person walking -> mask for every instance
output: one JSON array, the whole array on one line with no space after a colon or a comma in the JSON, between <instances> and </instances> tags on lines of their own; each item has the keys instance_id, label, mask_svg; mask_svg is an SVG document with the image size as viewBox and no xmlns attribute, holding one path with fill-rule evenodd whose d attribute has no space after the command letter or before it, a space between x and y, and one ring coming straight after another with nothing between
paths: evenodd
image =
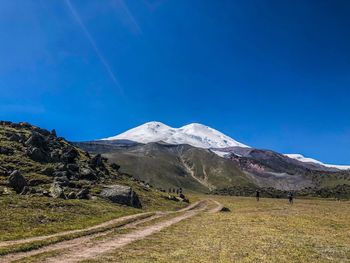
<instances>
[{"instance_id":1,"label":"person walking","mask_svg":"<svg viewBox=\"0 0 350 263\"><path fill-rule=\"evenodd\" d=\"M260 191L258 190L256 190L256 198L257 202L259 202L260 196Z\"/></svg>"},{"instance_id":2,"label":"person walking","mask_svg":"<svg viewBox=\"0 0 350 263\"><path fill-rule=\"evenodd\" d=\"M291 204L292 206L293 202L294 196L292 192L290 192L292 191L288 192L288 196L289 204Z\"/></svg>"}]
</instances>

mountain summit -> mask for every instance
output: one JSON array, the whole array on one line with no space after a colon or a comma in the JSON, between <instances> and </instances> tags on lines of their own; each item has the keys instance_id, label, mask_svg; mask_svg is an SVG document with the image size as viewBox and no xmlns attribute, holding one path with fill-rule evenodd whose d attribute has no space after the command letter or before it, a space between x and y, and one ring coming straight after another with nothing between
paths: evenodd
<instances>
[{"instance_id":1,"label":"mountain summit","mask_svg":"<svg viewBox=\"0 0 350 263\"><path fill-rule=\"evenodd\" d=\"M121 134L115 136L102 139L103 140L128 140L143 143L158 142L162 141L171 144L187 144L201 148L214 148L239 147L250 147L245 145L214 129L204 125L196 123L189 124L179 128L173 128L160 122L152 121L129 130Z\"/></svg>"}]
</instances>

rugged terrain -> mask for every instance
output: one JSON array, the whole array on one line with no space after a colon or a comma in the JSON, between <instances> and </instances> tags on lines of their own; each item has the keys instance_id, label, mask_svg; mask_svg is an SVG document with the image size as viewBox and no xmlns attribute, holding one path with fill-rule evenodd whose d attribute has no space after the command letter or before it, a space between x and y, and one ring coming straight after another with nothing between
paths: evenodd
<instances>
[{"instance_id":1,"label":"rugged terrain","mask_svg":"<svg viewBox=\"0 0 350 263\"><path fill-rule=\"evenodd\" d=\"M324 197L333 197L340 196L344 198L350 197L349 187L350 183L350 172L322 166L310 163L304 163L281 154L268 150L262 150L245 147L238 147L206 149L196 147L189 145L177 145L160 142L143 144L125 140L103 140L99 141L83 142L75 144L93 154L101 154L112 162L117 162L121 167L120 172L127 174L133 174L139 179L162 189L181 187L188 190L213 193L251 196L255 194L256 189L260 189L266 196L275 197L281 197L291 190L296 191L301 195L310 195Z\"/></svg>"}]
</instances>

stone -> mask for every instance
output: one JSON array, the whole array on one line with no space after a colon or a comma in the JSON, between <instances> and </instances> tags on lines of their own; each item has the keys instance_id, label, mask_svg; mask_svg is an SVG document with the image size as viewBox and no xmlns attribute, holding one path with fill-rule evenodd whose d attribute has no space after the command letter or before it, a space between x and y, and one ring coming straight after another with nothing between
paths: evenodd
<instances>
[{"instance_id":1,"label":"stone","mask_svg":"<svg viewBox=\"0 0 350 263\"><path fill-rule=\"evenodd\" d=\"M51 129L51 134L53 137L57 137L57 134L55 129L53 129L52 131Z\"/></svg>"},{"instance_id":2,"label":"stone","mask_svg":"<svg viewBox=\"0 0 350 263\"><path fill-rule=\"evenodd\" d=\"M62 188L58 183L59 182L55 182L51 185L50 190L50 195L54 198L63 198L65 199L66 197Z\"/></svg>"},{"instance_id":3,"label":"stone","mask_svg":"<svg viewBox=\"0 0 350 263\"><path fill-rule=\"evenodd\" d=\"M230 212L231 210L230 209L226 207L222 207L220 210L220 212Z\"/></svg>"},{"instance_id":4,"label":"stone","mask_svg":"<svg viewBox=\"0 0 350 263\"><path fill-rule=\"evenodd\" d=\"M56 177L55 176L54 181L57 182L62 186L67 186L69 184L69 180L67 176L59 176L61 177Z\"/></svg>"},{"instance_id":5,"label":"stone","mask_svg":"<svg viewBox=\"0 0 350 263\"><path fill-rule=\"evenodd\" d=\"M33 160L39 162L46 162L48 161L48 157L47 153L42 150L41 148L33 147L29 147L27 150L27 155Z\"/></svg>"},{"instance_id":6,"label":"stone","mask_svg":"<svg viewBox=\"0 0 350 263\"><path fill-rule=\"evenodd\" d=\"M28 181L28 185L31 186L36 186L41 185L49 182L47 181L49 180L39 179L32 179Z\"/></svg>"},{"instance_id":7,"label":"stone","mask_svg":"<svg viewBox=\"0 0 350 263\"><path fill-rule=\"evenodd\" d=\"M39 172L42 174L49 176L53 176L53 175L55 171L53 167L47 167L43 169Z\"/></svg>"},{"instance_id":8,"label":"stone","mask_svg":"<svg viewBox=\"0 0 350 263\"><path fill-rule=\"evenodd\" d=\"M77 150L75 148L71 147L67 149L65 149L65 150L62 154L61 158L63 162L68 163L74 163L75 159L77 158L79 154Z\"/></svg>"},{"instance_id":9,"label":"stone","mask_svg":"<svg viewBox=\"0 0 350 263\"><path fill-rule=\"evenodd\" d=\"M97 179L97 175L96 172L89 168L83 167L85 168L80 169L80 178L90 180L95 180Z\"/></svg>"},{"instance_id":10,"label":"stone","mask_svg":"<svg viewBox=\"0 0 350 263\"><path fill-rule=\"evenodd\" d=\"M25 143L26 146L31 146L43 149L46 145L45 138L40 134L36 132L32 132L31 136L29 138Z\"/></svg>"},{"instance_id":11,"label":"stone","mask_svg":"<svg viewBox=\"0 0 350 263\"><path fill-rule=\"evenodd\" d=\"M141 208L142 206L140 201L137 195L133 190L132 188L128 186L118 185L111 185L109 186L105 186L102 190L100 194L101 197L109 200L115 203L117 203L137 208Z\"/></svg>"},{"instance_id":12,"label":"stone","mask_svg":"<svg viewBox=\"0 0 350 263\"><path fill-rule=\"evenodd\" d=\"M101 157L101 154L98 154L92 158L89 162L89 163L92 168L103 167L104 167L102 155Z\"/></svg>"},{"instance_id":13,"label":"stone","mask_svg":"<svg viewBox=\"0 0 350 263\"><path fill-rule=\"evenodd\" d=\"M77 193L77 198L80 199L90 199L90 189L86 188L85 188L81 190Z\"/></svg>"},{"instance_id":14,"label":"stone","mask_svg":"<svg viewBox=\"0 0 350 263\"><path fill-rule=\"evenodd\" d=\"M22 138L17 134L15 133L11 133L9 137L7 138L11 141L20 142Z\"/></svg>"},{"instance_id":15,"label":"stone","mask_svg":"<svg viewBox=\"0 0 350 263\"><path fill-rule=\"evenodd\" d=\"M70 192L67 196L68 199L76 199L77 197L76 193L74 192Z\"/></svg>"},{"instance_id":16,"label":"stone","mask_svg":"<svg viewBox=\"0 0 350 263\"><path fill-rule=\"evenodd\" d=\"M79 166L75 164L68 164L67 167L67 169L74 172L78 172L79 170Z\"/></svg>"},{"instance_id":17,"label":"stone","mask_svg":"<svg viewBox=\"0 0 350 263\"><path fill-rule=\"evenodd\" d=\"M13 150L5 147L0 147L0 154L7 155L11 155L15 152Z\"/></svg>"},{"instance_id":18,"label":"stone","mask_svg":"<svg viewBox=\"0 0 350 263\"><path fill-rule=\"evenodd\" d=\"M113 163L110 165L113 170L118 171L119 171L120 167L121 166L115 163Z\"/></svg>"},{"instance_id":19,"label":"stone","mask_svg":"<svg viewBox=\"0 0 350 263\"><path fill-rule=\"evenodd\" d=\"M61 155L60 150L54 149L56 150L51 151L50 154L50 158L52 162L59 162L61 158Z\"/></svg>"},{"instance_id":20,"label":"stone","mask_svg":"<svg viewBox=\"0 0 350 263\"><path fill-rule=\"evenodd\" d=\"M51 134L48 130L41 128L37 127L33 127L33 130L37 133L44 136L49 136Z\"/></svg>"},{"instance_id":21,"label":"stone","mask_svg":"<svg viewBox=\"0 0 350 263\"><path fill-rule=\"evenodd\" d=\"M27 181L23 175L18 170L14 170L10 175L8 179L8 182L9 186L13 188L17 193L21 193L24 187L27 186Z\"/></svg>"}]
</instances>

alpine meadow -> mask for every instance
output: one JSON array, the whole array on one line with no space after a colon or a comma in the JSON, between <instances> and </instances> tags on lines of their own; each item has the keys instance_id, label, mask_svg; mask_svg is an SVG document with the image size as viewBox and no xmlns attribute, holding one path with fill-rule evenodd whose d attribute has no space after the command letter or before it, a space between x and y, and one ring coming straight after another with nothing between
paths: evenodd
<instances>
[{"instance_id":1,"label":"alpine meadow","mask_svg":"<svg viewBox=\"0 0 350 263\"><path fill-rule=\"evenodd\" d=\"M209 263L222 262L311 263L350 262L350 55L349 20L350 2L346 1L202 0L63 0L41 1L2 0L0 4L0 209L0 262L43 263L167 262Z\"/></svg>"}]
</instances>

